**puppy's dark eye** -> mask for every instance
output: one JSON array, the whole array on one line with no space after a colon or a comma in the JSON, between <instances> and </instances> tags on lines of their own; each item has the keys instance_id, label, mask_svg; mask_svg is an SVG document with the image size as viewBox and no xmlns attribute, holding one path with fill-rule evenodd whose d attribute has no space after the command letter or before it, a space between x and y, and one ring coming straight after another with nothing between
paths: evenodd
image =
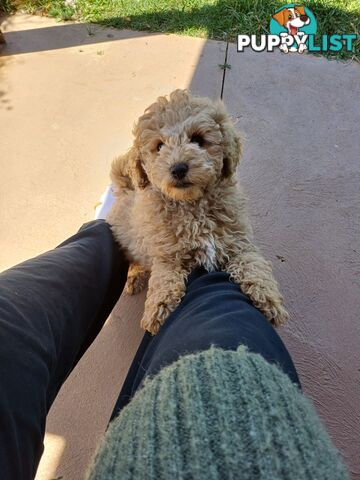
<instances>
[{"instance_id":1,"label":"puppy's dark eye","mask_svg":"<svg viewBox=\"0 0 360 480\"><path fill-rule=\"evenodd\" d=\"M204 142L204 138L200 135L193 135L191 138L191 143L196 143L201 147L203 146Z\"/></svg>"},{"instance_id":2,"label":"puppy's dark eye","mask_svg":"<svg viewBox=\"0 0 360 480\"><path fill-rule=\"evenodd\" d=\"M163 142L159 142L156 148L157 148L158 153L164 144Z\"/></svg>"}]
</instances>

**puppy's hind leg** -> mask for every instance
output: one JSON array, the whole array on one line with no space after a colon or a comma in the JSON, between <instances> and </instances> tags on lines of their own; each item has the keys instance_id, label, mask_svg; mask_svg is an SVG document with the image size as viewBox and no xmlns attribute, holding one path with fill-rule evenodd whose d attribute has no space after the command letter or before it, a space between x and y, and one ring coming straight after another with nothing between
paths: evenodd
<instances>
[{"instance_id":1,"label":"puppy's hind leg","mask_svg":"<svg viewBox=\"0 0 360 480\"><path fill-rule=\"evenodd\" d=\"M276 326L282 325L289 317L288 313L284 307L283 302L283 298L279 290L277 282L273 275L271 263L265 260L257 248L248 241L244 241L239 244L238 252L228 263L225 270L230 274L230 278L239 285L243 293L247 295L251 300L254 306L259 309L272 324Z\"/></svg>"},{"instance_id":2,"label":"puppy's hind leg","mask_svg":"<svg viewBox=\"0 0 360 480\"><path fill-rule=\"evenodd\" d=\"M125 287L125 292L129 295L134 295L141 292L145 288L150 275L150 272L143 267L135 262L130 264L127 277L127 281Z\"/></svg>"}]
</instances>

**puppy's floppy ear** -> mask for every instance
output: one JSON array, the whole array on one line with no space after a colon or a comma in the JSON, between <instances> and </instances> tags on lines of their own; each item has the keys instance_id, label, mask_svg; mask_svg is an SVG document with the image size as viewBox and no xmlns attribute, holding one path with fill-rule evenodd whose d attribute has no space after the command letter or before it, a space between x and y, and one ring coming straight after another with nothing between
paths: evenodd
<instances>
[{"instance_id":1,"label":"puppy's floppy ear","mask_svg":"<svg viewBox=\"0 0 360 480\"><path fill-rule=\"evenodd\" d=\"M138 148L134 145L128 153L129 165L129 173L132 180L135 185L141 189L145 189L145 188L149 183L149 181L145 171L142 165L140 152Z\"/></svg>"},{"instance_id":2,"label":"puppy's floppy ear","mask_svg":"<svg viewBox=\"0 0 360 480\"><path fill-rule=\"evenodd\" d=\"M223 148L224 150L223 159L222 178L230 178L234 173L242 155L242 144L240 135L236 131L233 123L226 111L222 102L217 103L217 111L215 117L215 121L219 124L223 139Z\"/></svg>"},{"instance_id":3,"label":"puppy's floppy ear","mask_svg":"<svg viewBox=\"0 0 360 480\"><path fill-rule=\"evenodd\" d=\"M276 20L281 26L284 26L287 20L286 16L287 10L287 8L283 8L283 9L273 15L272 14L272 18Z\"/></svg>"},{"instance_id":4,"label":"puppy's floppy ear","mask_svg":"<svg viewBox=\"0 0 360 480\"><path fill-rule=\"evenodd\" d=\"M297 5L299 6L294 6L294 10L300 13L300 15L304 15L306 14L305 11L305 6L303 5Z\"/></svg>"},{"instance_id":5,"label":"puppy's floppy ear","mask_svg":"<svg viewBox=\"0 0 360 480\"><path fill-rule=\"evenodd\" d=\"M111 169L111 180L117 185L124 188L125 187L132 189L136 187L143 189L150 183L141 163L141 159L140 152L134 144L127 153L118 157L113 161Z\"/></svg>"}]
</instances>

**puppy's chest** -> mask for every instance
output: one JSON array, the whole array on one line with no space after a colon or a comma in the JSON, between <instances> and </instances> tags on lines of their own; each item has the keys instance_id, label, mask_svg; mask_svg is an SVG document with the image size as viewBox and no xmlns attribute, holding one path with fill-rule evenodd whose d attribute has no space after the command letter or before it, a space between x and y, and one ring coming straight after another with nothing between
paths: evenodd
<instances>
[{"instance_id":1,"label":"puppy's chest","mask_svg":"<svg viewBox=\"0 0 360 480\"><path fill-rule=\"evenodd\" d=\"M184 261L194 266L202 266L208 271L212 271L217 269L219 265L219 238L217 238L215 224L209 219L204 219L192 218L188 216L187 221L175 227L175 232L179 253Z\"/></svg>"},{"instance_id":2,"label":"puppy's chest","mask_svg":"<svg viewBox=\"0 0 360 480\"><path fill-rule=\"evenodd\" d=\"M205 238L202 246L198 250L195 254L194 259L196 263L204 267L208 272L213 271L217 269L219 264L219 260L218 258L216 244L214 236L210 234L207 238Z\"/></svg>"}]
</instances>

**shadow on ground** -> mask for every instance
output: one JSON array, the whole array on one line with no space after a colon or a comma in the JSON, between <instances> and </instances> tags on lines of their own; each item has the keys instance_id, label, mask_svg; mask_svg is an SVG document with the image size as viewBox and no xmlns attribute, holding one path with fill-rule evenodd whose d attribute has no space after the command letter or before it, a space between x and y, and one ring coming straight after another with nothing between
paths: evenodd
<instances>
[{"instance_id":1,"label":"shadow on ground","mask_svg":"<svg viewBox=\"0 0 360 480\"><path fill-rule=\"evenodd\" d=\"M115 41L122 39L142 37L149 34L130 30L126 31L114 29L110 30L100 25L88 23L69 23L56 26L30 29L26 30L12 31L6 33L6 43L1 52L3 56L10 56L27 53L31 53L61 49L73 47L79 47L101 43L105 43Z\"/></svg>"}]
</instances>

